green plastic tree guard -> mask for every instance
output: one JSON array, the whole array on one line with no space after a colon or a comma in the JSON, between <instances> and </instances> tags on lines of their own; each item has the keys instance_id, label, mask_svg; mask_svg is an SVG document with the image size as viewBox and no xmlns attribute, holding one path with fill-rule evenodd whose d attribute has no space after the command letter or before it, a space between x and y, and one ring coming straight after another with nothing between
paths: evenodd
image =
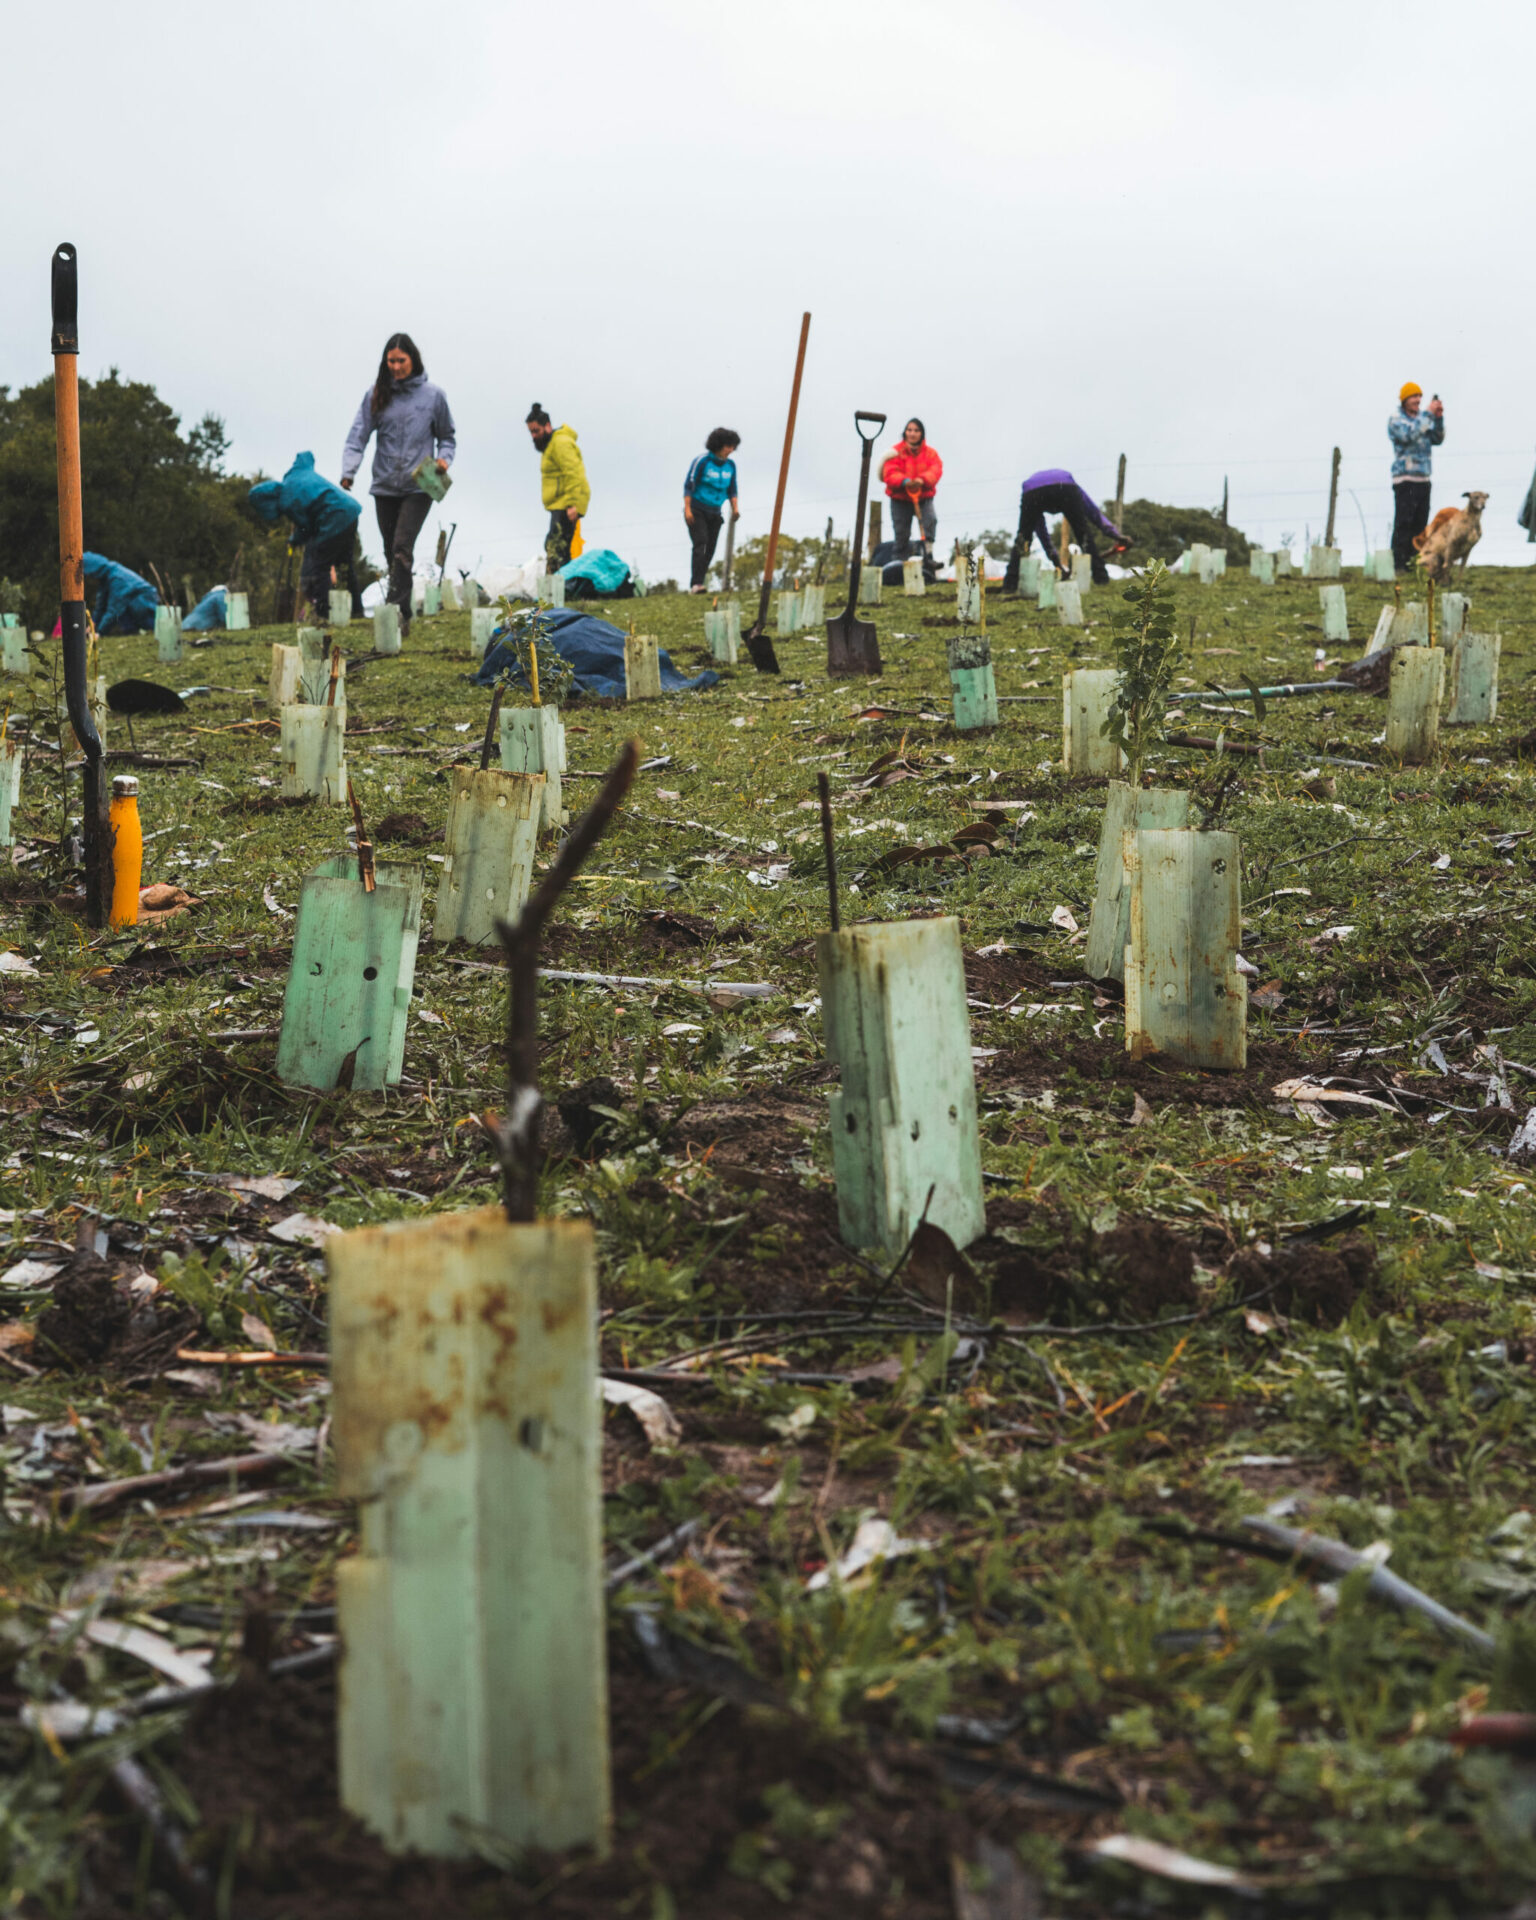
<instances>
[{"instance_id":1,"label":"green plastic tree guard","mask_svg":"<svg viewBox=\"0 0 1536 1920\"><path fill-rule=\"evenodd\" d=\"M791 636L800 629L800 595L792 590L785 589L778 592L775 603L775 637L786 638Z\"/></svg>"},{"instance_id":2,"label":"green plastic tree guard","mask_svg":"<svg viewBox=\"0 0 1536 1920\"><path fill-rule=\"evenodd\" d=\"M0 667L6 675L26 678L30 676L32 668L32 657L29 646L27 629L17 625L7 625L0 629Z\"/></svg>"},{"instance_id":3,"label":"green plastic tree guard","mask_svg":"<svg viewBox=\"0 0 1536 1920\"><path fill-rule=\"evenodd\" d=\"M1019 574L1019 592L1022 597L1034 599L1039 597L1041 574L1041 563L1038 555L1030 554L1021 559Z\"/></svg>"},{"instance_id":4,"label":"green plastic tree guard","mask_svg":"<svg viewBox=\"0 0 1536 1920\"><path fill-rule=\"evenodd\" d=\"M328 664L331 647L329 640L323 629L312 627L299 626L296 632L296 643L306 662L323 662Z\"/></svg>"},{"instance_id":5,"label":"green plastic tree guard","mask_svg":"<svg viewBox=\"0 0 1536 1920\"><path fill-rule=\"evenodd\" d=\"M441 591L439 583L429 581L424 585L423 592L422 614L426 617L436 616L441 610Z\"/></svg>"},{"instance_id":6,"label":"green plastic tree guard","mask_svg":"<svg viewBox=\"0 0 1536 1920\"><path fill-rule=\"evenodd\" d=\"M1089 590L1092 585L1092 561L1089 555L1080 552L1072 556L1071 581L1080 594Z\"/></svg>"},{"instance_id":7,"label":"green plastic tree guard","mask_svg":"<svg viewBox=\"0 0 1536 1920\"><path fill-rule=\"evenodd\" d=\"M346 707L342 702L332 705L288 703L279 710L280 733L281 795L287 799L310 795L334 804L345 804L347 775L345 752Z\"/></svg>"},{"instance_id":8,"label":"green plastic tree guard","mask_svg":"<svg viewBox=\"0 0 1536 1920\"><path fill-rule=\"evenodd\" d=\"M1134 838L1136 830L1186 828L1189 823L1189 794L1180 790L1131 788L1124 780L1110 779L1095 869L1095 892L1084 957L1085 971L1089 978L1124 980L1125 949L1129 940Z\"/></svg>"},{"instance_id":9,"label":"green plastic tree guard","mask_svg":"<svg viewBox=\"0 0 1536 1920\"><path fill-rule=\"evenodd\" d=\"M399 605L395 603L386 603L375 609L372 619L374 650L383 655L399 655L402 646Z\"/></svg>"},{"instance_id":10,"label":"green plastic tree guard","mask_svg":"<svg viewBox=\"0 0 1536 1920\"><path fill-rule=\"evenodd\" d=\"M1080 589L1074 580L1062 580L1057 587L1057 606L1059 623L1064 626L1081 627L1084 623Z\"/></svg>"},{"instance_id":11,"label":"green plastic tree guard","mask_svg":"<svg viewBox=\"0 0 1536 1920\"><path fill-rule=\"evenodd\" d=\"M903 593L908 596L923 596L926 592L926 587L921 556L913 556L902 563L903 575Z\"/></svg>"},{"instance_id":12,"label":"green plastic tree guard","mask_svg":"<svg viewBox=\"0 0 1536 1920\"><path fill-rule=\"evenodd\" d=\"M1060 583L1054 569L1037 561L1036 584L1036 597L1039 610L1043 612L1057 609Z\"/></svg>"},{"instance_id":13,"label":"green plastic tree guard","mask_svg":"<svg viewBox=\"0 0 1536 1920\"><path fill-rule=\"evenodd\" d=\"M1239 1069L1246 1064L1246 984L1236 964L1241 944L1240 843L1236 834L1170 829L1139 829L1134 832L1130 939L1125 964L1126 1048L1134 1060L1155 1053L1192 1067Z\"/></svg>"},{"instance_id":14,"label":"green plastic tree guard","mask_svg":"<svg viewBox=\"0 0 1536 1920\"><path fill-rule=\"evenodd\" d=\"M155 633L158 661L162 664L179 664L182 659L181 617L179 608L163 604L156 607L155 616Z\"/></svg>"},{"instance_id":15,"label":"green plastic tree guard","mask_svg":"<svg viewBox=\"0 0 1536 1920\"><path fill-rule=\"evenodd\" d=\"M341 855L322 862L303 882L296 915L292 958L284 998L275 1069L283 1083L328 1092L337 1086L350 1057L350 1088L373 1091L398 1083L403 1065L406 1028L420 929L423 888L420 867L379 861L374 891L364 890L354 855Z\"/></svg>"},{"instance_id":16,"label":"green plastic tree guard","mask_svg":"<svg viewBox=\"0 0 1536 1920\"><path fill-rule=\"evenodd\" d=\"M1309 548L1304 568L1304 577L1314 580L1337 580L1341 575L1341 553L1339 549L1321 546L1314 546Z\"/></svg>"},{"instance_id":17,"label":"green plastic tree guard","mask_svg":"<svg viewBox=\"0 0 1536 1920\"><path fill-rule=\"evenodd\" d=\"M564 822L561 776L567 768L565 732L557 707L547 706L502 708L500 718L500 754L503 771L517 773L541 773L545 776L540 833L556 832Z\"/></svg>"},{"instance_id":18,"label":"green plastic tree guard","mask_svg":"<svg viewBox=\"0 0 1536 1920\"><path fill-rule=\"evenodd\" d=\"M249 601L248 593L243 591L227 590L226 597L225 624L228 631L250 630Z\"/></svg>"},{"instance_id":19,"label":"green plastic tree guard","mask_svg":"<svg viewBox=\"0 0 1536 1920\"><path fill-rule=\"evenodd\" d=\"M1499 665L1501 646L1501 634L1462 631L1453 655L1454 704L1446 723L1453 725L1492 725L1497 715Z\"/></svg>"},{"instance_id":20,"label":"green plastic tree guard","mask_svg":"<svg viewBox=\"0 0 1536 1920\"><path fill-rule=\"evenodd\" d=\"M272 713L276 713L283 707L299 699L304 660L299 648L273 643L267 702Z\"/></svg>"},{"instance_id":21,"label":"green plastic tree guard","mask_svg":"<svg viewBox=\"0 0 1536 1920\"><path fill-rule=\"evenodd\" d=\"M990 642L983 634L955 638L946 643L952 698L953 726L960 731L996 727L1000 721Z\"/></svg>"},{"instance_id":22,"label":"green plastic tree guard","mask_svg":"<svg viewBox=\"0 0 1536 1920\"><path fill-rule=\"evenodd\" d=\"M545 572L538 580L538 592L539 604L551 607L563 607L565 603L565 580L562 572Z\"/></svg>"},{"instance_id":23,"label":"green plastic tree guard","mask_svg":"<svg viewBox=\"0 0 1536 1920\"><path fill-rule=\"evenodd\" d=\"M1207 543L1193 542L1182 557L1184 571L1192 578L1203 579L1211 550Z\"/></svg>"},{"instance_id":24,"label":"green plastic tree guard","mask_svg":"<svg viewBox=\"0 0 1536 1920\"><path fill-rule=\"evenodd\" d=\"M739 608L733 605L706 611L704 618L706 638L710 646L712 657L723 664L733 665L737 662L740 633Z\"/></svg>"},{"instance_id":25,"label":"green plastic tree guard","mask_svg":"<svg viewBox=\"0 0 1536 1920\"><path fill-rule=\"evenodd\" d=\"M1398 646L1429 646L1429 626L1427 601L1409 602L1395 611L1391 633L1391 644Z\"/></svg>"},{"instance_id":26,"label":"green plastic tree guard","mask_svg":"<svg viewBox=\"0 0 1536 1920\"><path fill-rule=\"evenodd\" d=\"M1467 596L1454 592L1445 592L1440 596L1439 607L1440 619L1439 644L1450 650L1457 644L1465 627L1469 604Z\"/></svg>"},{"instance_id":27,"label":"green plastic tree guard","mask_svg":"<svg viewBox=\"0 0 1536 1920\"><path fill-rule=\"evenodd\" d=\"M439 583L440 593L440 610L457 612L462 610L457 582L445 573ZM559 604L563 605L563 580L561 580L562 598Z\"/></svg>"},{"instance_id":28,"label":"green plastic tree guard","mask_svg":"<svg viewBox=\"0 0 1536 1920\"><path fill-rule=\"evenodd\" d=\"M352 617L352 596L347 589L330 588L328 599L328 623L332 628L350 626Z\"/></svg>"},{"instance_id":29,"label":"green plastic tree guard","mask_svg":"<svg viewBox=\"0 0 1536 1920\"><path fill-rule=\"evenodd\" d=\"M1250 576L1260 584L1268 586L1274 584L1275 576L1275 562L1273 553L1253 549L1250 554Z\"/></svg>"},{"instance_id":30,"label":"green plastic tree guard","mask_svg":"<svg viewBox=\"0 0 1536 1920\"><path fill-rule=\"evenodd\" d=\"M18 806L24 753L22 747L15 742L8 740L0 743L0 848L9 848L15 843L15 811Z\"/></svg>"},{"instance_id":31,"label":"green plastic tree guard","mask_svg":"<svg viewBox=\"0 0 1536 1920\"><path fill-rule=\"evenodd\" d=\"M882 597L883 573L881 568L871 565L863 568L860 574L858 596L858 605L880 605Z\"/></svg>"},{"instance_id":32,"label":"green plastic tree guard","mask_svg":"<svg viewBox=\"0 0 1536 1920\"><path fill-rule=\"evenodd\" d=\"M1393 631L1395 619L1395 611L1392 605L1385 605L1379 611L1376 626L1370 639L1367 643L1362 657L1390 646L1393 640Z\"/></svg>"},{"instance_id":33,"label":"green plastic tree guard","mask_svg":"<svg viewBox=\"0 0 1536 1920\"><path fill-rule=\"evenodd\" d=\"M1294 567L1290 551L1278 550L1274 554L1275 574L1277 579L1289 576L1294 573Z\"/></svg>"},{"instance_id":34,"label":"green plastic tree guard","mask_svg":"<svg viewBox=\"0 0 1536 1920\"><path fill-rule=\"evenodd\" d=\"M801 589L801 602L799 614L799 625L803 631L825 624L825 586L813 584Z\"/></svg>"},{"instance_id":35,"label":"green plastic tree guard","mask_svg":"<svg viewBox=\"0 0 1536 1920\"><path fill-rule=\"evenodd\" d=\"M1123 757L1117 745L1103 734L1119 673L1113 668L1071 669L1063 674L1063 770L1070 775L1116 774L1120 769Z\"/></svg>"},{"instance_id":36,"label":"green plastic tree guard","mask_svg":"<svg viewBox=\"0 0 1536 1920\"><path fill-rule=\"evenodd\" d=\"M1213 549L1210 562L1213 579L1218 580L1226 575L1228 555L1226 549Z\"/></svg>"},{"instance_id":37,"label":"green plastic tree guard","mask_svg":"<svg viewBox=\"0 0 1536 1920\"><path fill-rule=\"evenodd\" d=\"M625 655L626 696L629 701L660 698L662 694L659 664L659 642L656 636L633 634L625 637Z\"/></svg>"},{"instance_id":38,"label":"green plastic tree guard","mask_svg":"<svg viewBox=\"0 0 1536 1920\"><path fill-rule=\"evenodd\" d=\"M1387 755L1405 764L1421 764L1432 758L1437 747L1441 700L1443 696L1446 656L1441 648L1416 645L1400 647L1392 656L1389 684L1385 747Z\"/></svg>"},{"instance_id":39,"label":"green plastic tree guard","mask_svg":"<svg viewBox=\"0 0 1536 1920\"><path fill-rule=\"evenodd\" d=\"M445 854L438 888L432 936L437 941L463 940L480 945L496 942L496 920L514 921L528 899L543 802L544 775L458 769L452 771L445 839Z\"/></svg>"},{"instance_id":40,"label":"green plastic tree guard","mask_svg":"<svg viewBox=\"0 0 1536 1920\"><path fill-rule=\"evenodd\" d=\"M483 658L492 638L497 621L497 614L495 608L475 606L471 611L470 648L473 658Z\"/></svg>"},{"instance_id":41,"label":"green plastic tree guard","mask_svg":"<svg viewBox=\"0 0 1536 1920\"><path fill-rule=\"evenodd\" d=\"M383 1225L334 1236L328 1244L334 1429L339 1489L360 1502L360 1550L337 1567L338 1623L342 1645L337 1722L340 1800L394 1851L460 1857L485 1849L606 1847L610 1812L601 1510L601 1438L593 1229L586 1220L509 1224L497 1206L459 1214Z\"/></svg>"},{"instance_id":42,"label":"green plastic tree guard","mask_svg":"<svg viewBox=\"0 0 1536 1920\"><path fill-rule=\"evenodd\" d=\"M924 1214L963 1248L985 1229L970 1029L958 919L944 918L853 926L817 937L817 962L829 1054L840 1068L840 1089L831 1095L832 1144L842 1238L854 1248L904 1249Z\"/></svg>"},{"instance_id":43,"label":"green plastic tree guard","mask_svg":"<svg viewBox=\"0 0 1536 1920\"><path fill-rule=\"evenodd\" d=\"M426 584L421 578L413 578L411 593L412 617L425 614L426 609Z\"/></svg>"},{"instance_id":44,"label":"green plastic tree guard","mask_svg":"<svg viewBox=\"0 0 1536 1920\"><path fill-rule=\"evenodd\" d=\"M1349 635L1345 589L1341 584L1320 586L1319 593L1323 617L1323 635L1326 643L1347 642Z\"/></svg>"}]
</instances>

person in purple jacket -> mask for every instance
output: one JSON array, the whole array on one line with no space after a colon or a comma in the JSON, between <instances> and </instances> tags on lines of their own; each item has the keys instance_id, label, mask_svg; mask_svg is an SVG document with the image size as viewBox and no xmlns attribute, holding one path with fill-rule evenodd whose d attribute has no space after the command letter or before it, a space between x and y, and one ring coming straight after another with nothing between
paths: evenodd
<instances>
[{"instance_id":1,"label":"person in purple jacket","mask_svg":"<svg viewBox=\"0 0 1536 1920\"><path fill-rule=\"evenodd\" d=\"M1005 571L1004 590L1018 590L1020 565L1037 534L1047 558L1055 565L1057 558L1050 541L1046 515L1053 513L1064 515L1079 549L1089 555L1094 583L1107 584L1107 568L1092 537L1092 528L1108 536L1115 555L1123 554L1132 542L1108 520L1097 504L1065 469L1044 469L1033 474L1023 483L1017 534Z\"/></svg>"}]
</instances>

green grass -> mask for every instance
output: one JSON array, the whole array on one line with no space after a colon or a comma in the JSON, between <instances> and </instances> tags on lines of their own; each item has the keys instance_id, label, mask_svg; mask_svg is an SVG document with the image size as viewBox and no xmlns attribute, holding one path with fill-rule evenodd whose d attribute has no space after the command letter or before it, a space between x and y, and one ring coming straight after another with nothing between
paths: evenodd
<instances>
[{"instance_id":1,"label":"green grass","mask_svg":"<svg viewBox=\"0 0 1536 1920\"><path fill-rule=\"evenodd\" d=\"M543 1203L597 1221L608 1364L642 1367L870 1284L815 1228L831 1188L811 938L826 924L814 782L830 772L848 917L956 913L967 952L1002 941L1044 1013L973 1008L989 1197L1009 1203L1007 1234L1042 1261L1134 1217L1158 1220L1196 1245L1199 1319L1135 1335L991 1335L974 1376L943 1368L942 1321L898 1292L863 1337L781 1346L785 1366L722 1363L709 1389L678 1396L689 1444L646 1460L614 1412L607 1530L616 1556L702 1510L716 1522L702 1573L659 1585L677 1630L742 1656L820 1727L855 1741L881 1725L926 1741L945 1713L1012 1721L1015 1762L1119 1789L1122 1825L1272 1881L1277 1912L1464 1914L1508 1903L1535 1868L1527 1777L1508 1759L1459 1755L1447 1737L1469 1704L1535 1708L1528 1508L1536 1240L1526 1174L1501 1153L1536 1084L1511 1069L1512 1116L1419 1060L1435 1040L1452 1068L1488 1075L1483 1046L1536 1067L1530 849L1531 773L1512 745L1536 723L1529 668L1536 590L1526 572L1474 571L1472 625L1504 633L1499 725L1444 731L1433 767L1355 771L1319 758L1378 760L1385 702L1348 695L1271 703L1265 719L1191 712L1191 729L1271 742L1264 766L1243 759L1220 821L1243 838L1246 952L1284 1004L1253 1014L1242 1093L1193 1073L1128 1074L1118 1006L1080 983L1080 948L1049 924L1063 904L1086 926L1103 789L1060 775L1060 672L1107 658L1101 625L1075 634L1023 601L988 601L999 693L1014 696L995 735L956 736L945 722L947 588L873 609L888 670L880 683L828 682L820 640L779 641L780 679L739 668L714 690L632 709L581 701L567 712L570 767L597 774L630 733L656 759L565 904L550 963L686 980L720 959L727 977L778 982L787 997L723 1006L686 989L544 988L545 1095L602 1073L619 1083L626 1116L601 1163L553 1163ZM286 1346L324 1343L319 1263L209 1209L209 1173L280 1174L303 1182L282 1204L348 1226L493 1199L492 1169L474 1116L500 1101L503 982L423 942L400 1089L317 1099L276 1085L274 1058L292 912L305 871L345 846L342 809L244 810L278 788L272 736L236 724L262 715L273 629L225 638L162 671L150 639L103 641L103 672L221 686L180 719L139 724L141 748L202 757L201 768L140 773L146 872L201 897L197 912L157 927L93 937L55 903L63 803L56 758L29 760L18 825L34 856L0 879L0 943L36 961L37 979L0 976L0 1196L16 1258L73 1240L88 1208L204 1318L205 1337L240 1345L251 1312ZM45 1611L108 1559L186 1561L170 1597L232 1606L247 1575L215 1564L170 1512L60 1519L51 1496L81 1474L239 1448L204 1416L324 1417L303 1376L231 1379L210 1396L55 1369L36 1342L3 1397L61 1429L51 1468L10 1437L1 1627L15 1695L139 1684L119 1657L49 1643ZM439 616L352 684L349 758L365 819L418 813L441 835L450 762L478 745L488 696L468 685L468 616ZM1322 1594L1299 1570L1150 1525L1182 1519L1218 1531L1288 1491L1308 1496L1307 1521L1357 1546L1389 1541L1392 1568L1500 1637L1492 1665L1366 1594L1359 1575ZM1309 679L1322 623L1314 584L1178 583L1188 682ZM15 1772L2 1846L15 1910L71 1912L69 1886L99 1762L7 1735ZM1363 1203L1379 1267L1342 1316L1243 1310L1230 1256ZM1267 1092L1288 1075L1369 1068L1441 1097L1409 1115L1358 1107L1322 1127ZM805 1595L804 1577L873 1506L932 1549L859 1588ZM1072 1829L1008 1825L1064 1910L1100 1911L1138 1876L1081 1864ZM1031 801L988 857L875 871L892 846L945 843L988 797ZM285 1543L264 1575L285 1607L325 1597L346 1533ZM704 664L700 600L668 595L621 608L691 671ZM1052 1317L1141 1321L1111 1271L1087 1271ZM776 1380L775 1372L838 1373L894 1353L901 1377L873 1392ZM696 915L728 936L669 954L642 915ZM1157 784L1213 783L1213 756L1158 747L1149 768ZM1391 590L1348 580L1354 656ZM711 1113L746 1110L748 1145L706 1147ZM877 790L848 783L895 750L917 775ZM347 1517L311 1470L279 1500ZM1145 1881L1151 1899L1199 1913L1210 1896ZM13 700L53 739L41 682ZM1113 589L1085 596L1090 621L1106 620ZM4 1303L30 1325L44 1290ZM150 944L187 971L149 972Z\"/></svg>"}]
</instances>

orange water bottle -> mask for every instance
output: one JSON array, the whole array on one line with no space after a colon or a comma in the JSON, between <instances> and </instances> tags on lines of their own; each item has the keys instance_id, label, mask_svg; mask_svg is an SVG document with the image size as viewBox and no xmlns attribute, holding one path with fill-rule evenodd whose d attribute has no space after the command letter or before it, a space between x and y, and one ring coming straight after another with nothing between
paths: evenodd
<instances>
[{"instance_id":1,"label":"orange water bottle","mask_svg":"<svg viewBox=\"0 0 1536 1920\"><path fill-rule=\"evenodd\" d=\"M136 925L139 917L139 896L142 876L143 836L138 807L138 782L134 776L116 776L113 781L109 816L112 835L112 857L113 879L110 925L116 927Z\"/></svg>"}]
</instances>

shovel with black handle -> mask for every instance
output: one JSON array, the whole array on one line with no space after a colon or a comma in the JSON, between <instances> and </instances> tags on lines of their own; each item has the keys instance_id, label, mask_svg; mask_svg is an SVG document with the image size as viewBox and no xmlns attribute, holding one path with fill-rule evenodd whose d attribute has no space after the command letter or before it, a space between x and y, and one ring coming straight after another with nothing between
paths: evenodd
<instances>
[{"instance_id":1,"label":"shovel with black handle","mask_svg":"<svg viewBox=\"0 0 1536 1920\"><path fill-rule=\"evenodd\" d=\"M886 416L858 410L854 419L862 444L861 467L857 510L854 522L855 536L851 543L851 561L848 604L843 613L828 621L828 671L831 676L880 675L882 666L876 627L872 622L859 619L855 612L862 567L862 555L857 530L863 527L867 498L872 446L886 425ZM861 422L873 422L872 432L865 434Z\"/></svg>"}]
</instances>

